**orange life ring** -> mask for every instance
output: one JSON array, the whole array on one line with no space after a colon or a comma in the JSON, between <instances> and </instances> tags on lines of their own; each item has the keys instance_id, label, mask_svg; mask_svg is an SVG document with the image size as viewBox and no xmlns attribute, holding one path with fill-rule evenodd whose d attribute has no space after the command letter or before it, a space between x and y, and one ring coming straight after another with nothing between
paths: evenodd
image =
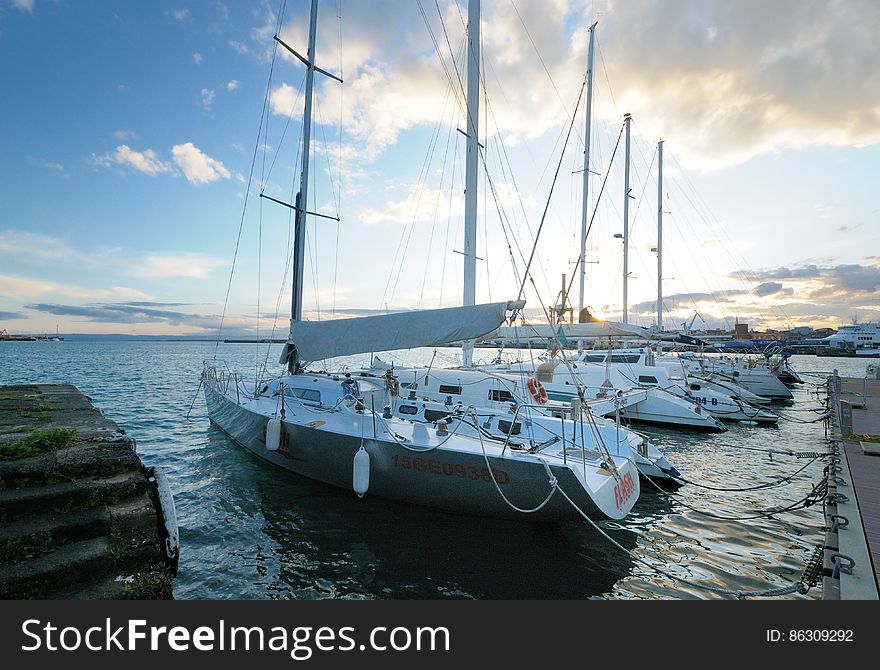
<instances>
[{"instance_id":1,"label":"orange life ring","mask_svg":"<svg viewBox=\"0 0 880 670\"><path fill-rule=\"evenodd\" d=\"M536 402L540 404L545 404L548 400L548 396L546 391L541 382L534 378L530 378L527 383L527 387L530 393Z\"/></svg>"}]
</instances>

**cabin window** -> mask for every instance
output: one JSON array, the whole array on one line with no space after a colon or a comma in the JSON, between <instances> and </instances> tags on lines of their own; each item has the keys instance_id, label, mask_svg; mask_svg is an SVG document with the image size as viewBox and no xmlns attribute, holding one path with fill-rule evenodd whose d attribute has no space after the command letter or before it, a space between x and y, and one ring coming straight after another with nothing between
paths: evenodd
<instances>
[{"instance_id":1,"label":"cabin window","mask_svg":"<svg viewBox=\"0 0 880 670\"><path fill-rule=\"evenodd\" d=\"M321 403L321 396L320 391L314 389L298 388L285 388L285 395L292 395L304 401L317 403Z\"/></svg>"},{"instance_id":2,"label":"cabin window","mask_svg":"<svg viewBox=\"0 0 880 670\"><path fill-rule=\"evenodd\" d=\"M697 391L701 390L701 385L697 384L691 384L690 387L691 390L693 390Z\"/></svg>"},{"instance_id":3,"label":"cabin window","mask_svg":"<svg viewBox=\"0 0 880 670\"><path fill-rule=\"evenodd\" d=\"M658 382L656 377L648 375L639 375L638 380L640 383L653 384L657 384Z\"/></svg>"},{"instance_id":4,"label":"cabin window","mask_svg":"<svg viewBox=\"0 0 880 670\"><path fill-rule=\"evenodd\" d=\"M408 405L400 405L399 410L400 414L409 415L416 415L419 411L416 406Z\"/></svg>"},{"instance_id":5,"label":"cabin window","mask_svg":"<svg viewBox=\"0 0 880 670\"><path fill-rule=\"evenodd\" d=\"M601 363L605 361L605 355L586 355L586 362Z\"/></svg>"},{"instance_id":6,"label":"cabin window","mask_svg":"<svg viewBox=\"0 0 880 670\"><path fill-rule=\"evenodd\" d=\"M418 383L416 382L400 382L400 387L404 389L418 388Z\"/></svg>"},{"instance_id":7,"label":"cabin window","mask_svg":"<svg viewBox=\"0 0 880 670\"><path fill-rule=\"evenodd\" d=\"M610 362L615 363L638 363L640 359L640 355L636 354L613 354L610 358Z\"/></svg>"},{"instance_id":8,"label":"cabin window","mask_svg":"<svg viewBox=\"0 0 880 670\"><path fill-rule=\"evenodd\" d=\"M521 422L509 422L499 418L498 424L499 430L507 435L516 435L520 434L521 430Z\"/></svg>"},{"instance_id":9,"label":"cabin window","mask_svg":"<svg viewBox=\"0 0 880 670\"><path fill-rule=\"evenodd\" d=\"M446 411L441 411L435 410L425 409L424 414L425 420L429 422L435 422L446 418L450 416L450 412Z\"/></svg>"},{"instance_id":10,"label":"cabin window","mask_svg":"<svg viewBox=\"0 0 880 670\"><path fill-rule=\"evenodd\" d=\"M490 390L488 395L489 401L507 402L513 400L513 395L509 391L503 390Z\"/></svg>"},{"instance_id":11,"label":"cabin window","mask_svg":"<svg viewBox=\"0 0 880 670\"><path fill-rule=\"evenodd\" d=\"M462 391L462 387L460 386L441 385L439 387L439 392L446 394L454 394L461 395Z\"/></svg>"}]
</instances>

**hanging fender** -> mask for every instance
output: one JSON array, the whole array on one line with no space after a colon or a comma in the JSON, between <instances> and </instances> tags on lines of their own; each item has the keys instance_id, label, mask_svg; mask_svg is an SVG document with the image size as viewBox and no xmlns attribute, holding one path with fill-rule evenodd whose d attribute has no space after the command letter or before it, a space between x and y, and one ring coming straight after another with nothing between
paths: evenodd
<instances>
[{"instance_id":1,"label":"hanging fender","mask_svg":"<svg viewBox=\"0 0 880 670\"><path fill-rule=\"evenodd\" d=\"M353 489L360 499L369 490L370 471L370 460L369 455L362 445L355 455L353 461Z\"/></svg>"},{"instance_id":2,"label":"hanging fender","mask_svg":"<svg viewBox=\"0 0 880 670\"><path fill-rule=\"evenodd\" d=\"M273 418L268 421L266 429L266 439L265 441L266 449L270 451L277 451L280 447L282 428L282 423L279 419Z\"/></svg>"}]
</instances>

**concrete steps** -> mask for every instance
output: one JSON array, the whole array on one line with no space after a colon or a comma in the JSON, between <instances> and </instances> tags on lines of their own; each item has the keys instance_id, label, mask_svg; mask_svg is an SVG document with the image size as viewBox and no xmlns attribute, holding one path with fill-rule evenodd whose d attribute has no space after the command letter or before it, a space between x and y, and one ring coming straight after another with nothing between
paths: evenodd
<instances>
[{"instance_id":1,"label":"concrete steps","mask_svg":"<svg viewBox=\"0 0 880 670\"><path fill-rule=\"evenodd\" d=\"M155 480L134 451L134 441L91 405L91 401L70 385L0 386L0 598L170 598L177 555L168 557L165 540L167 536ZM72 431L58 448L10 461L21 452L16 451L29 435L39 437L59 427Z\"/></svg>"},{"instance_id":2,"label":"concrete steps","mask_svg":"<svg viewBox=\"0 0 880 670\"><path fill-rule=\"evenodd\" d=\"M111 477L88 477L47 486L4 490L0 491L0 519L17 517L44 512L59 512L71 511L103 503L108 504L148 492L148 483L140 472L125 472Z\"/></svg>"}]
</instances>

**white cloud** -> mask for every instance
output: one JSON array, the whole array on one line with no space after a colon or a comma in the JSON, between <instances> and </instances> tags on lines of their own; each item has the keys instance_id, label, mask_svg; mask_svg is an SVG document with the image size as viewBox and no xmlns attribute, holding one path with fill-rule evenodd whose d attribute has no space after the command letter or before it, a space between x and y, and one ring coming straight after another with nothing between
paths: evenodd
<instances>
[{"instance_id":1,"label":"white cloud","mask_svg":"<svg viewBox=\"0 0 880 670\"><path fill-rule=\"evenodd\" d=\"M202 105L205 110L210 110L213 104L215 97L215 92L212 90L206 88L202 88L200 93L202 101Z\"/></svg>"},{"instance_id":2,"label":"white cloud","mask_svg":"<svg viewBox=\"0 0 880 670\"><path fill-rule=\"evenodd\" d=\"M121 141L129 139L138 139L138 135L134 131L124 129L120 130L113 131L113 135L116 139Z\"/></svg>"},{"instance_id":3,"label":"white cloud","mask_svg":"<svg viewBox=\"0 0 880 670\"><path fill-rule=\"evenodd\" d=\"M6 275L0 275L0 296L13 297L30 297L42 295L52 292L57 286L49 282Z\"/></svg>"},{"instance_id":4,"label":"white cloud","mask_svg":"<svg viewBox=\"0 0 880 670\"><path fill-rule=\"evenodd\" d=\"M32 14L35 4L35 0L12 0L12 4L18 9L22 11L26 11Z\"/></svg>"},{"instance_id":5,"label":"white cloud","mask_svg":"<svg viewBox=\"0 0 880 670\"><path fill-rule=\"evenodd\" d=\"M287 84L281 84L270 92L270 104L273 113L284 116L296 115L299 108L298 102L299 100L297 92L293 87ZM299 113L301 117L301 110Z\"/></svg>"},{"instance_id":6,"label":"white cloud","mask_svg":"<svg viewBox=\"0 0 880 670\"><path fill-rule=\"evenodd\" d=\"M365 224L391 223L406 224L417 221L430 221L434 219L445 222L449 216L462 214L464 208L463 198L459 196L454 197L450 203L449 193L443 193L436 189L420 188L415 185L406 186L408 193L403 200L387 200L383 209L365 208L360 211L359 218Z\"/></svg>"},{"instance_id":7,"label":"white cloud","mask_svg":"<svg viewBox=\"0 0 880 670\"><path fill-rule=\"evenodd\" d=\"M240 42L233 40L226 42L230 47L238 53L242 55L249 53L248 47L244 44Z\"/></svg>"},{"instance_id":8,"label":"white cloud","mask_svg":"<svg viewBox=\"0 0 880 670\"><path fill-rule=\"evenodd\" d=\"M226 84L227 91L232 92L236 90L240 87L240 82L236 80L231 80Z\"/></svg>"},{"instance_id":9,"label":"white cloud","mask_svg":"<svg viewBox=\"0 0 880 670\"><path fill-rule=\"evenodd\" d=\"M196 64L199 65L203 62L203 57L200 52L196 52L194 53L193 54L193 59Z\"/></svg>"},{"instance_id":10,"label":"white cloud","mask_svg":"<svg viewBox=\"0 0 880 670\"><path fill-rule=\"evenodd\" d=\"M151 301L156 299L156 297L133 288L121 286L113 286L110 290L112 297L124 300L134 300ZM104 296L98 296L103 298Z\"/></svg>"},{"instance_id":11,"label":"white cloud","mask_svg":"<svg viewBox=\"0 0 880 670\"><path fill-rule=\"evenodd\" d=\"M185 8L183 9L173 10L169 10L165 12L165 16L170 19L179 22L183 22L187 20L190 16L190 10Z\"/></svg>"},{"instance_id":12,"label":"white cloud","mask_svg":"<svg viewBox=\"0 0 880 670\"><path fill-rule=\"evenodd\" d=\"M51 281L6 275L0 275L0 295L19 299L25 297L29 298L50 295L54 295L82 299L100 299L104 300L123 299L154 300L153 296L133 288L121 286L115 286L108 289L100 289L84 287L67 283L59 284Z\"/></svg>"},{"instance_id":13,"label":"white cloud","mask_svg":"<svg viewBox=\"0 0 880 670\"><path fill-rule=\"evenodd\" d=\"M183 172L187 180L192 183L201 184L213 182L221 178L228 179L232 176L221 162L208 156L194 146L191 141L172 147L172 153L174 160Z\"/></svg>"},{"instance_id":14,"label":"white cloud","mask_svg":"<svg viewBox=\"0 0 880 670\"><path fill-rule=\"evenodd\" d=\"M705 169L744 162L759 154L814 145L863 146L880 141L880 68L876 67L876 33L880 20L880 5L872 0L837 2L777 0L755 13L741 3L705 3L692 0L667 0L662 3L612 2L598 26L605 61L618 103L634 114L646 136L675 138L677 153L691 165Z\"/></svg>"},{"instance_id":15,"label":"white cloud","mask_svg":"<svg viewBox=\"0 0 880 670\"><path fill-rule=\"evenodd\" d=\"M106 167L117 165L127 166L150 176L168 172L172 170L171 166L159 159L154 151L150 149L140 152L133 150L128 145L120 145L111 153L102 156L92 155L92 162Z\"/></svg>"},{"instance_id":16,"label":"white cloud","mask_svg":"<svg viewBox=\"0 0 880 670\"><path fill-rule=\"evenodd\" d=\"M55 261L63 259L72 259L76 258L83 261L87 260L86 255L78 255L67 241L59 238L38 233L10 229L0 230L0 256L5 255L18 257L36 261Z\"/></svg>"},{"instance_id":17,"label":"white cloud","mask_svg":"<svg viewBox=\"0 0 880 670\"><path fill-rule=\"evenodd\" d=\"M599 11L595 119L619 123L623 112L632 112L644 137L668 137L685 163L703 168L730 165L767 152L816 145L864 146L880 141L880 68L876 67L876 28L880 23L880 4L874 0L839 2L776 0L766 12L754 13L739 3L669 0L665 2L575 1L519 2L513 12L510 0L485 0L483 10L484 79L492 106L488 134L501 134L508 146L557 132L568 122L586 69L587 27ZM409 127L436 123L450 85L416 4L352 3L347 12L344 53L339 63L337 22L331 11L318 17L318 65L331 71L342 70L345 80L343 104L346 137L358 147L360 160L369 162L385 151ZM464 29L459 2L439 0L446 31L461 71ZM331 128L339 123L341 86L323 77L315 85L324 120ZM301 113L294 106L296 82L273 89L272 110L277 114ZM290 22L282 28L281 38L301 51L307 42L305 21ZM449 47L435 10L426 12L444 61L450 66ZM443 125L463 125L458 101ZM262 27L253 35L272 40ZM281 57L296 62L285 50Z\"/></svg>"},{"instance_id":18,"label":"white cloud","mask_svg":"<svg viewBox=\"0 0 880 670\"><path fill-rule=\"evenodd\" d=\"M10 229L0 230L0 257L25 258L32 264L50 265L54 267L67 266L83 269L100 269L123 275L158 278L179 277L205 278L213 269L226 265L227 261L194 253L167 254L130 252L119 248L85 249L74 247L65 239L48 235ZM114 286L109 289L84 289L73 286L60 287L53 282L18 278L5 276L0 288L0 294L6 292L13 297L19 289L23 294L30 296L52 293L74 297L84 297L98 299L110 298L148 300L152 297L136 289L123 286Z\"/></svg>"},{"instance_id":19,"label":"white cloud","mask_svg":"<svg viewBox=\"0 0 880 670\"><path fill-rule=\"evenodd\" d=\"M70 178L64 165L58 162L49 161L43 158L28 157L27 159L30 164L46 168L57 173L65 179Z\"/></svg>"},{"instance_id":20,"label":"white cloud","mask_svg":"<svg viewBox=\"0 0 880 670\"><path fill-rule=\"evenodd\" d=\"M158 278L188 277L201 279L207 277L214 269L227 265L227 260L212 258L194 254L186 254L184 255L151 255L134 264L131 269L132 274L143 277Z\"/></svg>"}]
</instances>

